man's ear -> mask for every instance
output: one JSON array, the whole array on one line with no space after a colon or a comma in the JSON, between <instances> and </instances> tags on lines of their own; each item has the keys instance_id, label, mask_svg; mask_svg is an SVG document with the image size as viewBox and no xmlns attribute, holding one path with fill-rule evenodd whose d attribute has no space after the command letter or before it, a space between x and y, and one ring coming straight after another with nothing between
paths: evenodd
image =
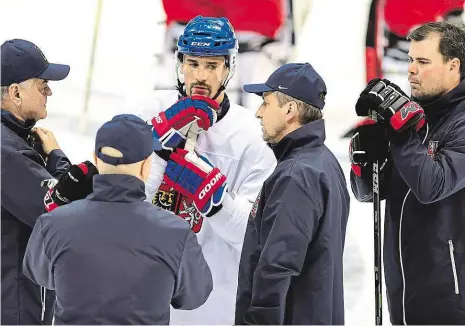
<instances>
[{"instance_id":1,"label":"man's ear","mask_svg":"<svg viewBox=\"0 0 465 326\"><path fill-rule=\"evenodd\" d=\"M450 62L450 71L458 71L456 72L460 73L461 62L460 61L458 58L452 58Z\"/></svg>"},{"instance_id":2,"label":"man's ear","mask_svg":"<svg viewBox=\"0 0 465 326\"><path fill-rule=\"evenodd\" d=\"M297 103L295 101L291 101L286 104L286 122L288 122L291 120L295 119L298 115Z\"/></svg>"},{"instance_id":3,"label":"man's ear","mask_svg":"<svg viewBox=\"0 0 465 326\"><path fill-rule=\"evenodd\" d=\"M22 102L20 91L20 87L19 84L16 83L11 85L8 88L8 92L9 98L13 101L16 106L20 106Z\"/></svg>"}]
</instances>

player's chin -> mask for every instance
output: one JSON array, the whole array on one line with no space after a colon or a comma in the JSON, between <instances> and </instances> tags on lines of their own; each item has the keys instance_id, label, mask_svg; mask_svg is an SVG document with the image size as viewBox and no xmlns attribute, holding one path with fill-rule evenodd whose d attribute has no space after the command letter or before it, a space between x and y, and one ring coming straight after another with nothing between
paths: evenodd
<instances>
[{"instance_id":1,"label":"player's chin","mask_svg":"<svg viewBox=\"0 0 465 326\"><path fill-rule=\"evenodd\" d=\"M205 91L203 90L195 91L197 90L192 90L191 92L191 96L195 95L199 95L211 98L211 92L206 90Z\"/></svg>"}]
</instances>

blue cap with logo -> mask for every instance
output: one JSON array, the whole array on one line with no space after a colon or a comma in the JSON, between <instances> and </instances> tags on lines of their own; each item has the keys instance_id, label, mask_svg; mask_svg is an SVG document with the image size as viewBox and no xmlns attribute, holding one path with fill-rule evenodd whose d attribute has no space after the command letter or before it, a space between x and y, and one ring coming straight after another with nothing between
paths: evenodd
<instances>
[{"instance_id":1,"label":"blue cap with logo","mask_svg":"<svg viewBox=\"0 0 465 326\"><path fill-rule=\"evenodd\" d=\"M114 116L112 120L105 123L97 131L95 147L95 155L104 162L112 165L131 164L142 161L149 157L157 147L152 135L151 127L145 121L133 114L123 114ZM119 151L124 155L121 157L115 157L109 156L101 152L102 147L110 147Z\"/></svg>"},{"instance_id":2,"label":"blue cap with logo","mask_svg":"<svg viewBox=\"0 0 465 326\"><path fill-rule=\"evenodd\" d=\"M55 81L64 79L69 74L70 66L66 65L50 63L48 61L40 49L34 44L28 41L20 39L12 39L4 42L1 46L1 86L8 86L15 83L20 83L32 78L37 78Z\"/></svg>"},{"instance_id":3,"label":"blue cap with logo","mask_svg":"<svg viewBox=\"0 0 465 326\"><path fill-rule=\"evenodd\" d=\"M254 84L244 85L244 90L249 93L254 93L260 96L265 92L278 91L309 104L322 110L325 104L325 98L327 91L325 83L321 77L309 63L289 63L282 66L272 73L266 82L262 84Z\"/></svg>"}]
</instances>

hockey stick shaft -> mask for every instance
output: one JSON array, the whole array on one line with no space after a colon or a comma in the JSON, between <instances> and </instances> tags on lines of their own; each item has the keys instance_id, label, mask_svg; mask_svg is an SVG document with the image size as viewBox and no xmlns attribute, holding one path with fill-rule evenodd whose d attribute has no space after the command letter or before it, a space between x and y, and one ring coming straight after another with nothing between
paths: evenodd
<instances>
[{"instance_id":1,"label":"hockey stick shaft","mask_svg":"<svg viewBox=\"0 0 465 326\"><path fill-rule=\"evenodd\" d=\"M375 295L376 325L382 325L382 281L381 248L382 245L381 240L381 217L380 206L379 183L379 162L375 162L373 165L373 203L374 225L374 265L375 287Z\"/></svg>"},{"instance_id":2,"label":"hockey stick shaft","mask_svg":"<svg viewBox=\"0 0 465 326\"><path fill-rule=\"evenodd\" d=\"M190 152L193 152L195 149L195 147L199 131L199 128L197 122L193 122L188 131L185 144L184 149Z\"/></svg>"},{"instance_id":3,"label":"hockey stick shaft","mask_svg":"<svg viewBox=\"0 0 465 326\"><path fill-rule=\"evenodd\" d=\"M382 325L382 274L381 251L382 247L381 234L381 217L380 200L379 177L379 161L375 161L373 164L373 205L374 227L374 266L375 288L375 313L376 325ZM377 119L375 111L371 113L372 117L375 121Z\"/></svg>"}]
</instances>

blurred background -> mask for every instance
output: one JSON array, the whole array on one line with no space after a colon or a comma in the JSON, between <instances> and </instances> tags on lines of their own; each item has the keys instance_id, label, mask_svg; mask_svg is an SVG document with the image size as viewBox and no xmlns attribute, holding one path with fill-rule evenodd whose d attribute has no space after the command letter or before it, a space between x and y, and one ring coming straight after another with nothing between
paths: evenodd
<instances>
[{"instance_id":1,"label":"blurred background","mask_svg":"<svg viewBox=\"0 0 465 326\"><path fill-rule=\"evenodd\" d=\"M388 78L409 93L407 78L407 54L409 44L405 37L415 26L430 21L444 20L463 21L464 0L161 0L0 0L0 42L14 38L26 39L38 45L51 62L70 64L70 75L63 82L49 83L53 93L47 104L49 116L38 124L50 128L55 134L60 145L73 162L91 159L96 129L115 114L125 110L125 101L144 92L173 90L176 84L173 47L176 39L189 19L197 15L224 16L230 20L240 41L238 60L235 76L228 85L227 92L231 100L255 111L261 103L260 98L243 94L242 87L244 83L262 82L280 65L287 62L310 62L325 80L328 91L324 113L327 129L327 146L336 154L348 178L350 167L347 152L352 127L357 120L354 111L354 104L369 79L376 77ZM346 325L374 325L373 218L372 205L358 203L352 197L344 260L345 267ZM384 295L384 324L389 324L387 306Z\"/></svg>"}]
</instances>

